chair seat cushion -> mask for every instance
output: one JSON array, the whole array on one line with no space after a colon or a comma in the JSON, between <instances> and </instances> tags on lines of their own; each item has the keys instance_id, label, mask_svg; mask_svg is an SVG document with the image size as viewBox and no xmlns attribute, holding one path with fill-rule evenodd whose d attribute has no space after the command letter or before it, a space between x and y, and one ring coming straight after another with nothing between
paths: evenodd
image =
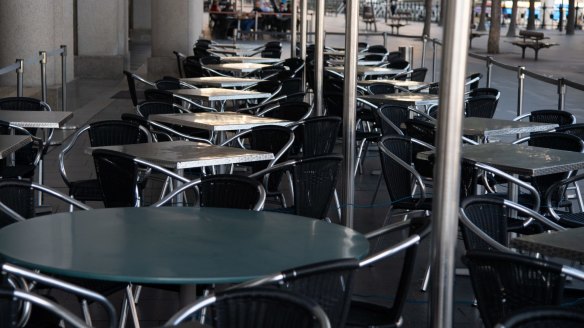
<instances>
[{"instance_id":1,"label":"chair seat cushion","mask_svg":"<svg viewBox=\"0 0 584 328\"><path fill-rule=\"evenodd\" d=\"M370 302L358 297L353 297L350 304L350 309L347 318L346 327L397 327L397 323L392 321L393 316L391 307ZM397 318L398 322L399 318Z\"/></svg>"},{"instance_id":2,"label":"chair seat cushion","mask_svg":"<svg viewBox=\"0 0 584 328\"><path fill-rule=\"evenodd\" d=\"M90 180L82 180L70 182L69 187L69 195L80 201L103 201L102 192L97 179L92 179Z\"/></svg>"}]
</instances>

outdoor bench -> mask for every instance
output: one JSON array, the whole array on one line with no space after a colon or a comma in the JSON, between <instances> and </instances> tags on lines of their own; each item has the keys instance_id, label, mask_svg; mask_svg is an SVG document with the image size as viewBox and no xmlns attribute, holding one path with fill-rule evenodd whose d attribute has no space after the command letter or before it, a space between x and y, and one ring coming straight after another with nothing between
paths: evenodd
<instances>
[{"instance_id":1,"label":"outdoor bench","mask_svg":"<svg viewBox=\"0 0 584 328\"><path fill-rule=\"evenodd\" d=\"M518 37L522 39L520 40L511 42L512 44L521 48L522 50L522 58L525 58L525 49L530 48L534 49L535 53L535 60L539 59L538 58L538 53L540 49L548 48L559 44L543 41L550 38L544 36L544 33L540 32L521 30Z\"/></svg>"}]
</instances>

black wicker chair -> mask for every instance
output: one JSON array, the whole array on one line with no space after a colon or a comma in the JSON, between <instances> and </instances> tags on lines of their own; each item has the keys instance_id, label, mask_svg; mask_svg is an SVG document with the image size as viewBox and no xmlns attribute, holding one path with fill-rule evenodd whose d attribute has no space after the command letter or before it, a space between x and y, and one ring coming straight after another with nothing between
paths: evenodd
<instances>
[{"instance_id":1,"label":"black wicker chair","mask_svg":"<svg viewBox=\"0 0 584 328\"><path fill-rule=\"evenodd\" d=\"M420 174L413 165L417 147L422 147L428 150L433 150L432 146L413 138L407 136L390 135L382 137L378 144L383 176L392 203L391 204L387 214L386 221L389 219L393 210L397 209L406 211L406 216L409 212L416 211L430 211L432 207L432 198L427 193L425 184Z\"/></svg>"},{"instance_id":2,"label":"black wicker chair","mask_svg":"<svg viewBox=\"0 0 584 328\"><path fill-rule=\"evenodd\" d=\"M90 123L78 129L69 142L63 148L59 154L59 166L61 176L69 189L69 195L74 198L81 201L103 201L102 193L97 179L93 178L88 179L74 180L68 175L66 167L66 160L70 151L74 148L79 140L80 144L83 139L79 139L83 134L87 133L90 147L108 146L140 143L152 140L151 134L146 127L131 122L127 122L119 120L108 120Z\"/></svg>"},{"instance_id":3,"label":"black wicker chair","mask_svg":"<svg viewBox=\"0 0 584 328\"><path fill-rule=\"evenodd\" d=\"M288 58L281 62L279 65L286 67L288 67L288 69L292 74L292 78L296 78L301 77L301 72L303 71L305 64L304 60L300 58L296 57L294 58Z\"/></svg>"},{"instance_id":4,"label":"black wicker chair","mask_svg":"<svg viewBox=\"0 0 584 328\"><path fill-rule=\"evenodd\" d=\"M521 217L526 225L534 221L549 230L565 230L565 229L538 213L526 207L502 198L485 195L479 196L471 196L464 199L461 203L461 207L459 215L459 219L462 224L462 235L466 250L484 250L506 252L512 251L509 247L509 224L510 218ZM512 216L512 211L516 212Z\"/></svg>"},{"instance_id":5,"label":"black wicker chair","mask_svg":"<svg viewBox=\"0 0 584 328\"><path fill-rule=\"evenodd\" d=\"M287 172L291 173L294 205L289 207L284 203L284 209L278 209L278 211L287 212L302 216L310 217L318 219L326 219L334 193L340 164L342 160L342 156L338 155L325 155L320 156L288 161L278 164L261 171L254 173L250 177L263 179L265 185L272 187L270 191L275 190L273 180L279 181L281 176Z\"/></svg>"},{"instance_id":6,"label":"black wicker chair","mask_svg":"<svg viewBox=\"0 0 584 328\"><path fill-rule=\"evenodd\" d=\"M215 327L234 328L270 328L274 327L289 328L307 327L312 328L331 328L330 323L323 309L314 301L295 293L283 290L261 287L228 290L207 296L177 312L173 317L166 322L165 327L170 327L179 325L197 314L203 317L202 310L211 307L207 312L212 313L207 321Z\"/></svg>"},{"instance_id":7,"label":"black wicker chair","mask_svg":"<svg viewBox=\"0 0 584 328\"><path fill-rule=\"evenodd\" d=\"M569 112L561 110L545 110L536 110L519 116L513 119L516 121L526 118L531 122L550 123L555 123L561 126L572 124L576 123L576 119L574 115Z\"/></svg>"},{"instance_id":8,"label":"black wicker chair","mask_svg":"<svg viewBox=\"0 0 584 328\"><path fill-rule=\"evenodd\" d=\"M128 71L123 71L123 73L126 77L128 85L128 87L131 99L134 106L137 106L140 100L141 102L142 98L143 97L139 97L138 94L136 86L136 81L138 81L150 87L156 88L156 84L141 77L136 74L132 73Z\"/></svg>"},{"instance_id":9,"label":"black wicker chair","mask_svg":"<svg viewBox=\"0 0 584 328\"><path fill-rule=\"evenodd\" d=\"M243 283L233 288L246 288L260 286L273 286L300 294L315 301L323 308L329 319L332 327L344 327L352 296L354 272L359 268L359 260L346 258L348 259L343 259L326 261L285 270L272 275L255 280Z\"/></svg>"},{"instance_id":10,"label":"black wicker chair","mask_svg":"<svg viewBox=\"0 0 584 328\"><path fill-rule=\"evenodd\" d=\"M410 74L410 79L411 81L424 82L428 69L424 67L420 67L412 70L412 71Z\"/></svg>"},{"instance_id":11,"label":"black wicker chair","mask_svg":"<svg viewBox=\"0 0 584 328\"><path fill-rule=\"evenodd\" d=\"M430 220L426 218L413 218L408 220L383 227L365 235L373 243L383 236L388 240L396 235L401 239L360 261L359 266L363 268L374 265L381 268L380 262L391 262L389 269L393 271L400 270L399 278L391 285L395 287L394 299L391 305L378 303L366 296L354 296L351 302L347 322L347 327L400 327L403 321L402 314L408 297L408 293L411 286L417 256L417 252L420 242L430 233ZM387 290L378 292L386 294ZM408 237L403 237L404 232ZM391 236L386 236L391 233Z\"/></svg>"},{"instance_id":12,"label":"black wicker chair","mask_svg":"<svg viewBox=\"0 0 584 328\"><path fill-rule=\"evenodd\" d=\"M217 174L201 177L200 179L192 181L179 187L159 201L151 206L158 207L166 204L179 194L190 188L194 188L198 196L198 205L201 207L209 207L230 208L245 209L258 211L262 209L265 203L266 193L261 183L255 179L240 175L224 174Z\"/></svg>"},{"instance_id":13,"label":"black wicker chair","mask_svg":"<svg viewBox=\"0 0 584 328\"><path fill-rule=\"evenodd\" d=\"M469 269L471 281L476 298L479 311L485 327L492 327L498 322L520 310L527 309L537 306L557 306L563 303L563 293L566 277L570 276L580 279L584 279L584 273L576 269L560 265L553 262L517 254L479 250L466 252L462 260ZM578 302L570 306L579 307Z\"/></svg>"},{"instance_id":14,"label":"black wicker chair","mask_svg":"<svg viewBox=\"0 0 584 328\"><path fill-rule=\"evenodd\" d=\"M341 118L333 116L324 116L322 117L312 117L304 119L291 126L294 130L295 137L293 145L291 149L291 156L303 158L308 158L318 156L331 154L334 149L341 124Z\"/></svg>"},{"instance_id":15,"label":"black wicker chair","mask_svg":"<svg viewBox=\"0 0 584 328\"><path fill-rule=\"evenodd\" d=\"M498 100L500 97L500 92L498 89L487 87L483 87L485 88L475 88L469 91L468 95L471 97L478 96L486 95L495 96Z\"/></svg>"},{"instance_id":16,"label":"black wicker chair","mask_svg":"<svg viewBox=\"0 0 584 328\"><path fill-rule=\"evenodd\" d=\"M0 178L19 178L31 180L40 161L44 152L44 148L47 146L42 139L32 135L30 131L24 128L16 126L4 121L0 121L0 135L9 135L11 134L27 136L31 138L31 143L22 148L27 148L21 151L20 149L14 152L13 162L9 164L9 159L7 158L0 159Z\"/></svg>"},{"instance_id":17,"label":"black wicker chair","mask_svg":"<svg viewBox=\"0 0 584 328\"><path fill-rule=\"evenodd\" d=\"M380 83L375 83L369 84L366 88L369 94L375 95L378 94L391 94L395 93L396 89L393 85L385 83L379 82Z\"/></svg>"},{"instance_id":18,"label":"black wicker chair","mask_svg":"<svg viewBox=\"0 0 584 328\"><path fill-rule=\"evenodd\" d=\"M584 314L578 311L564 308L560 306L541 306L518 311L510 315L495 326L495 328L547 328L551 327L574 328L584 327Z\"/></svg>"},{"instance_id":19,"label":"black wicker chair","mask_svg":"<svg viewBox=\"0 0 584 328\"><path fill-rule=\"evenodd\" d=\"M39 138L34 138L34 142L27 145L17 150L14 156L14 165L19 168L8 168L0 162L0 166L4 166L4 172L2 176L9 177L19 177L31 179L34 174L34 167L42 160L48 149L52 139L53 133L53 129L24 128L25 130L16 128L7 124L0 128L0 134L4 134L9 132L13 132L17 134L26 134L27 130L29 134ZM6 98L0 98L0 110L31 111L52 111L51 107L46 103L38 99L27 97L8 97Z\"/></svg>"},{"instance_id":20,"label":"black wicker chair","mask_svg":"<svg viewBox=\"0 0 584 328\"><path fill-rule=\"evenodd\" d=\"M479 85L480 79L484 76L480 73L473 73L466 77L465 86L466 84L469 88L469 91L471 91L479 87Z\"/></svg>"},{"instance_id":21,"label":"black wicker chair","mask_svg":"<svg viewBox=\"0 0 584 328\"><path fill-rule=\"evenodd\" d=\"M171 171L149 162L121 152L103 149L96 149L92 151L99 188L101 192L101 197L106 208L115 207L137 207L142 205L142 191L145 186L144 183L140 183L141 168L147 168L163 174L172 179L185 183L191 181Z\"/></svg>"},{"instance_id":22,"label":"black wicker chair","mask_svg":"<svg viewBox=\"0 0 584 328\"><path fill-rule=\"evenodd\" d=\"M278 103L271 105L257 113L257 116L260 116L274 118L285 120L293 122L298 122L309 117L312 112L314 106L304 102L290 101Z\"/></svg>"},{"instance_id":23,"label":"black wicker chair","mask_svg":"<svg viewBox=\"0 0 584 328\"><path fill-rule=\"evenodd\" d=\"M466 102L465 107L465 116L470 117L493 118L494 115L497 108L498 100L497 96L487 95L478 95L470 97Z\"/></svg>"}]
</instances>

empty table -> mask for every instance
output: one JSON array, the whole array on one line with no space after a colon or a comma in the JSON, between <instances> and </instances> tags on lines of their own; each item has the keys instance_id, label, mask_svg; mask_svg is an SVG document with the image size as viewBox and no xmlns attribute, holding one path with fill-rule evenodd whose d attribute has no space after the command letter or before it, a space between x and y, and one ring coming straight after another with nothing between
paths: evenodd
<instances>
[{"instance_id":1,"label":"empty table","mask_svg":"<svg viewBox=\"0 0 584 328\"><path fill-rule=\"evenodd\" d=\"M0 252L8 262L49 273L81 278L123 282L167 284L215 284L240 282L274 273L285 269L323 261L345 258L359 258L367 255L369 244L365 237L352 229L318 220L281 213L212 208L173 207L155 208L114 208L53 214L13 224L0 230Z\"/></svg>"},{"instance_id":2,"label":"empty table","mask_svg":"<svg viewBox=\"0 0 584 328\"><path fill-rule=\"evenodd\" d=\"M358 97L378 104L395 104L405 106L423 106L434 105L438 104L439 96L434 94L408 93L398 93L396 94L388 94L366 95Z\"/></svg>"},{"instance_id":3,"label":"empty table","mask_svg":"<svg viewBox=\"0 0 584 328\"><path fill-rule=\"evenodd\" d=\"M531 235L527 235L511 239L511 246L527 251L540 253L550 257L559 257L575 261L584 262L584 243L581 242L584 238L584 228L573 228L568 230Z\"/></svg>"},{"instance_id":4,"label":"empty table","mask_svg":"<svg viewBox=\"0 0 584 328\"><path fill-rule=\"evenodd\" d=\"M406 71L403 69L398 69L378 67L366 66L357 66L357 75L363 78L370 76L396 75ZM325 67L326 70L332 71L337 73L344 74L344 66L335 66L333 67Z\"/></svg>"},{"instance_id":5,"label":"empty table","mask_svg":"<svg viewBox=\"0 0 584 328\"><path fill-rule=\"evenodd\" d=\"M199 89L184 89L170 90L172 93L186 97L210 102L211 106L214 106L214 101L221 101L220 111L224 111L224 102L229 100L234 101L267 98L272 95L269 93L244 90L238 90L222 88L201 88Z\"/></svg>"},{"instance_id":6,"label":"empty table","mask_svg":"<svg viewBox=\"0 0 584 328\"><path fill-rule=\"evenodd\" d=\"M0 110L0 120L25 128L38 128L55 129L62 128L66 122L73 117L73 113L64 111L30 111L8 110Z\"/></svg>"},{"instance_id":7,"label":"empty table","mask_svg":"<svg viewBox=\"0 0 584 328\"><path fill-rule=\"evenodd\" d=\"M208 166L232 164L247 162L269 160L275 158L272 153L244 149L232 147L226 147L206 144L202 143L178 140L178 141L134 144L88 148L87 152L90 153L95 149L107 149L125 153L148 161L164 167L177 170L180 175L183 169Z\"/></svg>"},{"instance_id":8,"label":"empty table","mask_svg":"<svg viewBox=\"0 0 584 328\"><path fill-rule=\"evenodd\" d=\"M544 123L530 122L506 120L487 118L469 117L464 119L463 124L463 135L489 137L494 136L518 134L536 132L548 131L557 127L558 127L558 124Z\"/></svg>"},{"instance_id":9,"label":"empty table","mask_svg":"<svg viewBox=\"0 0 584 328\"><path fill-rule=\"evenodd\" d=\"M214 70L225 71L230 71L236 73L240 75L243 73L249 73L257 70L263 68L271 66L266 64L252 63L224 63L222 64L213 64L205 65L203 66Z\"/></svg>"},{"instance_id":10,"label":"empty table","mask_svg":"<svg viewBox=\"0 0 584 328\"><path fill-rule=\"evenodd\" d=\"M264 80L259 79L247 78L235 77L213 76L208 77L180 78L180 80L187 83L197 86L202 86L218 88L223 88L246 87L251 86L263 81Z\"/></svg>"},{"instance_id":11,"label":"empty table","mask_svg":"<svg viewBox=\"0 0 584 328\"><path fill-rule=\"evenodd\" d=\"M358 81L358 84L365 87L372 84L386 84L404 89L410 90L414 90L432 84L429 82L409 81L399 80L383 79L378 80L364 80Z\"/></svg>"},{"instance_id":12,"label":"empty table","mask_svg":"<svg viewBox=\"0 0 584 328\"><path fill-rule=\"evenodd\" d=\"M24 135L0 135L0 159L7 158L9 156L15 151L32 142L32 137Z\"/></svg>"},{"instance_id":13,"label":"empty table","mask_svg":"<svg viewBox=\"0 0 584 328\"><path fill-rule=\"evenodd\" d=\"M156 114L149 117L151 120L163 123L180 125L194 128L203 129L211 132L213 140L217 132L226 131L233 131L249 129L261 125L276 125L285 126L291 124L291 121L266 117L261 117L245 114L226 112L224 113L188 113L166 114Z\"/></svg>"},{"instance_id":14,"label":"empty table","mask_svg":"<svg viewBox=\"0 0 584 328\"><path fill-rule=\"evenodd\" d=\"M247 63L268 64L273 64L281 62L282 60L278 58L269 58L253 56L234 56L230 57L225 57L221 58L221 63Z\"/></svg>"},{"instance_id":15,"label":"empty table","mask_svg":"<svg viewBox=\"0 0 584 328\"><path fill-rule=\"evenodd\" d=\"M584 168L584 154L576 152L529 146L521 144L491 143L476 145L467 145L462 148L462 157L472 162L479 162L493 166L509 173L514 174L533 177L576 170Z\"/></svg>"}]
</instances>

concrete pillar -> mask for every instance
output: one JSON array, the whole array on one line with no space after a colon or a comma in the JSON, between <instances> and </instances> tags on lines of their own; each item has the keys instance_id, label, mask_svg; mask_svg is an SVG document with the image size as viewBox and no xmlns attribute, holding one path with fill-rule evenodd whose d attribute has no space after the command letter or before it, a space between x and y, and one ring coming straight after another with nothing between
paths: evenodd
<instances>
[{"instance_id":1,"label":"concrete pillar","mask_svg":"<svg viewBox=\"0 0 584 328\"><path fill-rule=\"evenodd\" d=\"M35 0L0 0L0 68L14 63L17 58L27 60L24 69L24 87L40 86L40 66L37 59L39 51L51 51L57 49L62 45L67 45L71 54L73 47L73 29L72 0L39 1ZM61 79L61 60L60 56L49 57L47 64L47 81L50 86L59 83ZM16 74L7 74L0 77L0 85L9 87L14 86L16 90ZM73 56L68 56L68 63L70 68L73 64ZM72 69L69 69L68 81L73 78Z\"/></svg>"},{"instance_id":2,"label":"concrete pillar","mask_svg":"<svg viewBox=\"0 0 584 328\"><path fill-rule=\"evenodd\" d=\"M133 13L132 11L133 19L133 24L131 34L131 38L133 42L149 42L151 39L151 0L133 0Z\"/></svg>"},{"instance_id":3,"label":"concrete pillar","mask_svg":"<svg viewBox=\"0 0 584 328\"><path fill-rule=\"evenodd\" d=\"M148 59L148 73L154 77L166 75L178 75L178 71L173 51L179 51L188 55L192 54L193 45L200 36L202 32L203 22L203 1L197 0L151 0L152 30L152 57Z\"/></svg>"},{"instance_id":4,"label":"concrete pillar","mask_svg":"<svg viewBox=\"0 0 584 328\"><path fill-rule=\"evenodd\" d=\"M78 54L75 64L75 73L77 77L102 78L119 78L123 76L124 62L128 55L128 0L102 0L98 1L78 1Z\"/></svg>"}]
</instances>

